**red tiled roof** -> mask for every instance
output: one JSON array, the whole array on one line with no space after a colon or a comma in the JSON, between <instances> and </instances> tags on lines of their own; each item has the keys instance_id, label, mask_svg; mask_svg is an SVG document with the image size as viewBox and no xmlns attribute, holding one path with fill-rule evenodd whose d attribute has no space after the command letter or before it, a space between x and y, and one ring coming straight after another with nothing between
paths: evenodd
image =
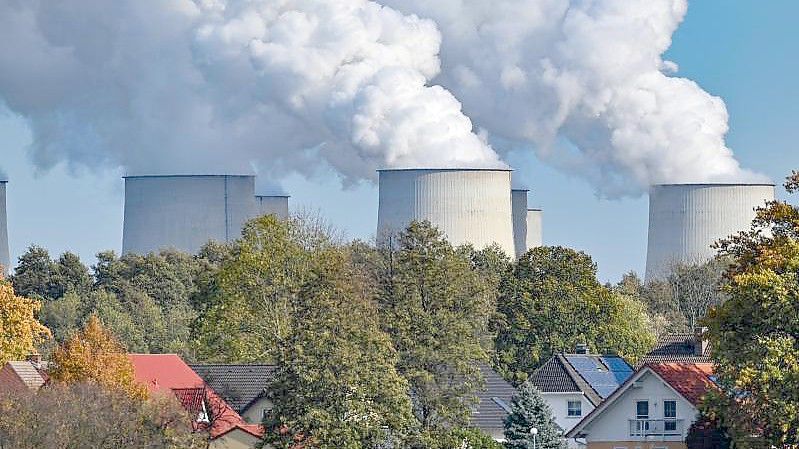
<instances>
[{"instance_id":1,"label":"red tiled roof","mask_svg":"<svg viewBox=\"0 0 799 449\"><path fill-rule=\"evenodd\" d=\"M714 383L710 378L713 374L713 367L711 363L650 363L646 365L656 373L666 382L686 399L694 405L698 406L703 396L711 389L716 388Z\"/></svg>"},{"instance_id":2,"label":"red tiled roof","mask_svg":"<svg viewBox=\"0 0 799 449\"><path fill-rule=\"evenodd\" d=\"M220 437L235 429L239 429L256 437L260 438L263 434L262 426L248 424L212 389L176 354L129 354L129 358L134 366L134 377L136 381L146 386L151 393L167 394L174 394L185 408L191 413L197 413L202 406L202 401L198 399L197 395L202 393L212 418L212 423L209 431L212 439Z\"/></svg>"}]
</instances>

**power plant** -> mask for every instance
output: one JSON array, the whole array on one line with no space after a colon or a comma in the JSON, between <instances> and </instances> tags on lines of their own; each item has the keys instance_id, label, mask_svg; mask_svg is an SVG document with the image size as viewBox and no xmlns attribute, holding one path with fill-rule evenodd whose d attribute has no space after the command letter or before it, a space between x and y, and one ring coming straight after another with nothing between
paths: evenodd
<instances>
[{"instance_id":1,"label":"power plant","mask_svg":"<svg viewBox=\"0 0 799 449\"><path fill-rule=\"evenodd\" d=\"M514 247L516 257L523 255L528 249L527 243L528 233L527 219L528 201L528 194L529 190L525 189L512 189L511 194L512 222L513 229Z\"/></svg>"},{"instance_id":2,"label":"power plant","mask_svg":"<svg viewBox=\"0 0 799 449\"><path fill-rule=\"evenodd\" d=\"M715 250L710 246L718 240L750 228L751 221L755 218L755 208L765 205L765 202L774 200L774 184L664 184L652 186L649 193L649 226L646 271L646 279L653 279L664 275L671 265L678 263L700 263L708 260L715 256Z\"/></svg>"},{"instance_id":3,"label":"power plant","mask_svg":"<svg viewBox=\"0 0 799 449\"><path fill-rule=\"evenodd\" d=\"M258 215L267 215L272 214L283 220L287 219L289 215L289 195L256 195L256 210Z\"/></svg>"},{"instance_id":4,"label":"power plant","mask_svg":"<svg viewBox=\"0 0 799 449\"><path fill-rule=\"evenodd\" d=\"M0 275L4 275L8 273L10 268L10 260L9 243L7 225L7 214L6 191L7 181L3 180L0 180L0 268Z\"/></svg>"},{"instance_id":5,"label":"power plant","mask_svg":"<svg viewBox=\"0 0 799 449\"><path fill-rule=\"evenodd\" d=\"M403 229L413 220L427 220L440 229L452 244L457 245L469 243L480 249L495 243L507 254L513 256L515 252L511 205L511 169L387 169L379 171L379 195L377 237L380 241Z\"/></svg>"},{"instance_id":6,"label":"power plant","mask_svg":"<svg viewBox=\"0 0 799 449\"><path fill-rule=\"evenodd\" d=\"M538 247L543 246L543 213L541 209L528 209L526 215L526 223L527 227L526 244L527 250Z\"/></svg>"},{"instance_id":7,"label":"power plant","mask_svg":"<svg viewBox=\"0 0 799 449\"><path fill-rule=\"evenodd\" d=\"M255 192L255 177L247 175L154 175L150 176L125 176L125 193L123 239L123 253L135 253L144 254L166 248L172 248L196 254L209 240L229 242L240 237L243 224L258 215Z\"/></svg>"}]
</instances>

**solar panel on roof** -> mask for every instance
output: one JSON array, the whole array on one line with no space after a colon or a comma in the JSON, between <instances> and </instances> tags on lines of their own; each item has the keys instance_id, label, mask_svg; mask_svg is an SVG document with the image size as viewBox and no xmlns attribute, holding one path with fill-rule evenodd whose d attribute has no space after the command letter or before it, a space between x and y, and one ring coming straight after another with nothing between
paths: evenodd
<instances>
[{"instance_id":1,"label":"solar panel on roof","mask_svg":"<svg viewBox=\"0 0 799 449\"><path fill-rule=\"evenodd\" d=\"M614 392L632 373L632 369L621 359L617 357L568 356L567 359L572 366L599 395L604 399Z\"/></svg>"}]
</instances>

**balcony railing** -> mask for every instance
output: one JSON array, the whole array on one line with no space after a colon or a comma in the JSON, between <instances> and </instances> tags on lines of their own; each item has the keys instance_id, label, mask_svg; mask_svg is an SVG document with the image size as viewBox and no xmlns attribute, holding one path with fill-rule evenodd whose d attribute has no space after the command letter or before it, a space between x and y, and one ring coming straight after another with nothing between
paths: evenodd
<instances>
[{"instance_id":1,"label":"balcony railing","mask_svg":"<svg viewBox=\"0 0 799 449\"><path fill-rule=\"evenodd\" d=\"M684 420L680 419L629 419L629 429L631 437L682 437L683 433Z\"/></svg>"}]
</instances>

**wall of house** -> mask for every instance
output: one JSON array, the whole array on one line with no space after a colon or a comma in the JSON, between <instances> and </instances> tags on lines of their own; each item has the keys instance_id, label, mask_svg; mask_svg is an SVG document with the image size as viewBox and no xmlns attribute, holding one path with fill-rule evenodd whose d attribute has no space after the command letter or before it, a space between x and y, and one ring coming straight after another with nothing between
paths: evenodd
<instances>
[{"instance_id":1,"label":"wall of house","mask_svg":"<svg viewBox=\"0 0 799 449\"><path fill-rule=\"evenodd\" d=\"M542 393L542 396L551 408L557 424L564 430L564 435L580 422L582 418L588 415L594 408L593 404L580 392L575 392L571 393ZM582 417L568 417L568 401L581 401L582 407Z\"/></svg>"},{"instance_id":2,"label":"wall of house","mask_svg":"<svg viewBox=\"0 0 799 449\"><path fill-rule=\"evenodd\" d=\"M590 423L585 430L587 434L586 441L590 443L597 442L623 442L637 439L630 436L630 429L629 420L636 418L636 400L649 400L649 419L663 419L663 400L676 400L677 420L682 419L682 435L673 437L649 437L669 441L680 442L684 441L690 424L695 420L698 411L691 403L675 392L658 377L650 372L646 372L637 383L641 387L632 387L626 390L621 396ZM649 449L649 446L618 444L614 446L606 446L611 448L618 447ZM668 447L660 444L653 447L663 448ZM590 447L601 447L588 445Z\"/></svg>"},{"instance_id":3,"label":"wall of house","mask_svg":"<svg viewBox=\"0 0 799 449\"><path fill-rule=\"evenodd\" d=\"M597 442L589 443L584 449L686 449L686 444L680 441L676 442L653 442L631 441L621 441L617 442Z\"/></svg>"},{"instance_id":4,"label":"wall of house","mask_svg":"<svg viewBox=\"0 0 799 449\"><path fill-rule=\"evenodd\" d=\"M264 397L254 402L246 409L241 413L241 417L248 423L255 424L262 424L264 412L273 408L273 403Z\"/></svg>"},{"instance_id":5,"label":"wall of house","mask_svg":"<svg viewBox=\"0 0 799 449\"><path fill-rule=\"evenodd\" d=\"M254 449L260 440L256 437L239 429L235 429L212 441L209 446L209 449Z\"/></svg>"}]
</instances>

